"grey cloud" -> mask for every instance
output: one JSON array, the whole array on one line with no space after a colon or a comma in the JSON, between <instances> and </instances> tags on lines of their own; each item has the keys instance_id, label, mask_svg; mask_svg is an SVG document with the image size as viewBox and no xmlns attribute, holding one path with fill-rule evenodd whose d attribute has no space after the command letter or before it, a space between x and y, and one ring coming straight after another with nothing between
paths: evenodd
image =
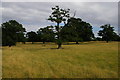
<instances>
[{"instance_id":1,"label":"grey cloud","mask_svg":"<svg viewBox=\"0 0 120 80\"><path fill-rule=\"evenodd\" d=\"M110 23L111 24L115 27L117 28L118 23L118 9L117 2L86 2L82 3L84 2L3 2L2 5L3 3L2 7L5 9L1 12L3 13L2 18L3 16L3 22L10 20L10 19L14 19L23 24L27 30L28 31L35 30L41 27L44 27L48 25L51 25L52 23L46 20L50 14L51 12L51 7L55 7L53 6L58 5L61 7L66 9L69 8L71 16L73 16L73 15L76 10L76 17L82 18L83 20L88 22L91 23L94 28L98 27L104 24ZM32 27L32 26L36 26L37 27Z\"/></svg>"}]
</instances>

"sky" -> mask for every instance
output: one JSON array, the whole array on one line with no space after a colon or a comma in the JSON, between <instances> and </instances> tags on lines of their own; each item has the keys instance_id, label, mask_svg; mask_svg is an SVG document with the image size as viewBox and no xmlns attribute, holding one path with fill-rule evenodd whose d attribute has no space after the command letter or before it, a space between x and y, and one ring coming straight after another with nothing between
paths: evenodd
<instances>
[{"instance_id":1,"label":"sky","mask_svg":"<svg viewBox=\"0 0 120 80\"><path fill-rule=\"evenodd\" d=\"M51 13L52 12L51 8L57 5L61 7L61 8L68 9L69 7L70 11L70 15L73 16L75 11L76 13L75 17L77 18L81 18L82 20L87 22L91 24L93 28L93 31L95 34L96 37L99 30L100 30L100 26L104 25L105 24L110 24L114 27L116 32L118 31L118 3L116 2L8 2L5 0L7 2L2 2L2 7L1 5L0 9L2 12L2 22L5 22L11 20L15 20L24 25L22 26L26 28L26 31L37 31L39 28L44 27L51 25L53 25L53 23L47 20L47 19Z\"/></svg>"}]
</instances>

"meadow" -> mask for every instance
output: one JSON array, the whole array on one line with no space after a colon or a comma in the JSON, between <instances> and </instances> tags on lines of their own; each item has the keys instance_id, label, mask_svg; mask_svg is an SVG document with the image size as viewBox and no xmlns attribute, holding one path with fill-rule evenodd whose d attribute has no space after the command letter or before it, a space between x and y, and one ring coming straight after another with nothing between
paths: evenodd
<instances>
[{"instance_id":1,"label":"meadow","mask_svg":"<svg viewBox=\"0 0 120 80\"><path fill-rule=\"evenodd\" d=\"M19 43L15 46L10 47L6 46L7 47L2 47L2 77L5 78L117 78L118 76L118 42L111 42L107 43L105 42L101 42L95 41L97 42L92 41L94 42L82 42L79 44L72 44L74 43L66 44L62 45L63 49L56 49L57 47L57 45L53 43L46 43L45 45L41 43L37 43L33 44L29 43L23 44Z\"/></svg>"}]
</instances>

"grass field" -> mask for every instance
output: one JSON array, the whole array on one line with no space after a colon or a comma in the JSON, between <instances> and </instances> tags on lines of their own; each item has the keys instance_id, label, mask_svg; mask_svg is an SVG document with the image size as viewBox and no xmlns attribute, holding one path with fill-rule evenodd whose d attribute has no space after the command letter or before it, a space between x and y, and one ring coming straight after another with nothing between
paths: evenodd
<instances>
[{"instance_id":1,"label":"grass field","mask_svg":"<svg viewBox=\"0 0 120 80\"><path fill-rule=\"evenodd\" d=\"M85 42L83 43L78 44L80 45L72 44L67 45L63 45L61 46L65 49L54 49L58 46L53 43L46 43L46 45L44 45L40 43L33 44L29 43L25 44L17 44L17 45L10 48L9 47L5 47L1 48L3 49L2 57L3 59L2 72L3 78L117 78L118 76L118 42L108 42L110 43L102 42Z\"/></svg>"}]
</instances>

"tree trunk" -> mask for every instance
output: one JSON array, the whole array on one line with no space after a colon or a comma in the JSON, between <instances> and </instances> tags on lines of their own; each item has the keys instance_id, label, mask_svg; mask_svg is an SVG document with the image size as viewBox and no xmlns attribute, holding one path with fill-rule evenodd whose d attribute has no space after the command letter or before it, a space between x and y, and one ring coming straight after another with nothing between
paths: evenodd
<instances>
[{"instance_id":1,"label":"tree trunk","mask_svg":"<svg viewBox=\"0 0 120 80\"><path fill-rule=\"evenodd\" d=\"M106 42L108 43L108 39Z\"/></svg>"},{"instance_id":2,"label":"tree trunk","mask_svg":"<svg viewBox=\"0 0 120 80\"><path fill-rule=\"evenodd\" d=\"M57 36L59 41L60 39L60 30L59 23L57 23L57 25L56 29L58 33ZM61 48L62 43L61 42L59 43L58 41L58 48L56 49L61 49L62 47Z\"/></svg>"},{"instance_id":3,"label":"tree trunk","mask_svg":"<svg viewBox=\"0 0 120 80\"><path fill-rule=\"evenodd\" d=\"M21 42L24 44L26 44L26 42Z\"/></svg>"},{"instance_id":4,"label":"tree trunk","mask_svg":"<svg viewBox=\"0 0 120 80\"><path fill-rule=\"evenodd\" d=\"M11 45L8 46L11 47Z\"/></svg>"},{"instance_id":5,"label":"tree trunk","mask_svg":"<svg viewBox=\"0 0 120 80\"><path fill-rule=\"evenodd\" d=\"M77 44L79 44L78 40L76 43Z\"/></svg>"},{"instance_id":6,"label":"tree trunk","mask_svg":"<svg viewBox=\"0 0 120 80\"><path fill-rule=\"evenodd\" d=\"M45 41L43 41L43 44L45 44Z\"/></svg>"},{"instance_id":7,"label":"tree trunk","mask_svg":"<svg viewBox=\"0 0 120 80\"><path fill-rule=\"evenodd\" d=\"M60 43L59 45L58 43L58 48L56 49L61 49L62 48Z\"/></svg>"},{"instance_id":8,"label":"tree trunk","mask_svg":"<svg viewBox=\"0 0 120 80\"><path fill-rule=\"evenodd\" d=\"M59 40L60 38L60 32L59 23L57 23L57 25L56 29L58 33L57 35Z\"/></svg>"}]
</instances>

